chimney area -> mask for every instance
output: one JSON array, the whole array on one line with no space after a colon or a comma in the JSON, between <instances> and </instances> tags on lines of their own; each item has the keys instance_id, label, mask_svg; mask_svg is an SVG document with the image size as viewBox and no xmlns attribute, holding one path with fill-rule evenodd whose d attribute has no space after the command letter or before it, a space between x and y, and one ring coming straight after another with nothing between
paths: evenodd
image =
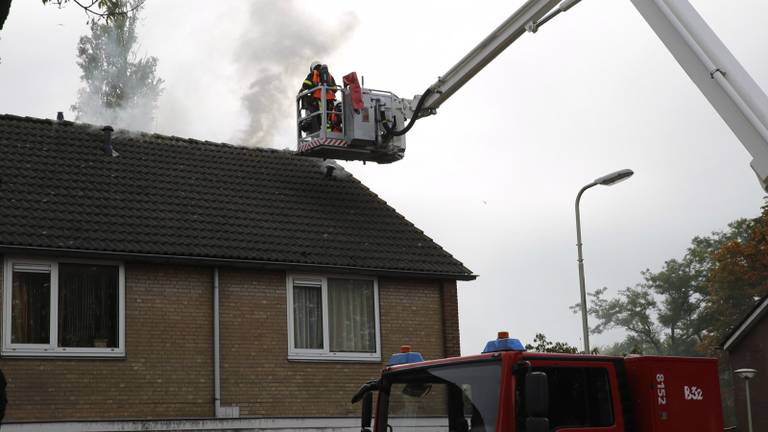
<instances>
[{"instance_id":1,"label":"chimney area","mask_svg":"<svg viewBox=\"0 0 768 432\"><path fill-rule=\"evenodd\" d=\"M325 176L330 178L332 177L336 167L332 165L329 164L325 166L326 169Z\"/></svg>"},{"instance_id":2,"label":"chimney area","mask_svg":"<svg viewBox=\"0 0 768 432\"><path fill-rule=\"evenodd\" d=\"M115 130L110 126L108 125L102 128L104 136L104 140L102 146L102 151L106 154L110 156L118 156L118 153L113 149L112 144L112 132Z\"/></svg>"},{"instance_id":3,"label":"chimney area","mask_svg":"<svg viewBox=\"0 0 768 432\"><path fill-rule=\"evenodd\" d=\"M60 122L64 121L64 116L63 112L59 111L58 113L57 111L57 116L56 118L58 122Z\"/></svg>"}]
</instances>

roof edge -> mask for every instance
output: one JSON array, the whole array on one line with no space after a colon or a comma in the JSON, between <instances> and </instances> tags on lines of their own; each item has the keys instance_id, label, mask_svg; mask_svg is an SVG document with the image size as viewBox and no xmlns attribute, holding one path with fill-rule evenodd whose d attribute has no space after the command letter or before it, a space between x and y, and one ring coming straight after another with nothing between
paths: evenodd
<instances>
[{"instance_id":1,"label":"roof edge","mask_svg":"<svg viewBox=\"0 0 768 432\"><path fill-rule=\"evenodd\" d=\"M168 135L150 131L129 129L120 127L115 127L114 132L114 136L119 138L120 134L125 133L136 136L145 136L174 141L182 141L199 144L216 145L220 145L244 149L271 152L293 155L297 155L297 151L286 148L281 149L261 146L253 146L241 143L235 143L220 141L216 141L173 135ZM8 113L0 113L0 118L4 118L9 120L35 122L61 126L76 127L83 127L99 131L105 126L111 126L106 124L96 124L72 120L65 120L59 121L54 119L38 117L19 115ZM311 158L316 159L320 160L320 158Z\"/></svg>"},{"instance_id":2,"label":"roof edge","mask_svg":"<svg viewBox=\"0 0 768 432\"><path fill-rule=\"evenodd\" d=\"M350 273L357 272L363 272L396 277L408 277L458 280L463 281L471 281L477 279L477 275L469 273L462 273L416 272L404 270L347 266L338 266L318 264L306 264L274 261L251 260L173 255L103 251L95 250L39 247L0 244L0 252L21 253L39 253L51 255L66 253L84 256L104 256L112 259L141 258L154 262L179 263L193 263L209 265L230 265L236 267L254 267L263 269L305 271L316 271L321 270Z\"/></svg>"},{"instance_id":3,"label":"roof edge","mask_svg":"<svg viewBox=\"0 0 768 432\"><path fill-rule=\"evenodd\" d=\"M733 328L723 340L720 344L723 350L727 351L740 341L747 331L752 328L757 320L768 311L768 295L759 302L753 308L738 325Z\"/></svg>"}]
</instances>

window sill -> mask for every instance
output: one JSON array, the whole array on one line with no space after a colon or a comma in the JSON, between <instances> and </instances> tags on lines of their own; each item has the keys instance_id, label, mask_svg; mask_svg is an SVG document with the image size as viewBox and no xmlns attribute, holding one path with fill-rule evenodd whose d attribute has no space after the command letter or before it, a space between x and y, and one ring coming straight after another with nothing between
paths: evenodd
<instances>
[{"instance_id":1,"label":"window sill","mask_svg":"<svg viewBox=\"0 0 768 432\"><path fill-rule=\"evenodd\" d=\"M382 360L380 356L373 357L361 356L352 356L340 354L335 355L333 354L324 354L320 355L316 354L311 355L307 354L288 354L288 361L305 362L334 362L357 363L381 363Z\"/></svg>"},{"instance_id":2,"label":"window sill","mask_svg":"<svg viewBox=\"0 0 768 432\"><path fill-rule=\"evenodd\" d=\"M66 358L108 359L121 359L126 357L125 351L78 351L74 350L62 351L53 351L24 350L18 349L16 350L3 350L0 354L3 358L45 358L49 359Z\"/></svg>"}]
</instances>

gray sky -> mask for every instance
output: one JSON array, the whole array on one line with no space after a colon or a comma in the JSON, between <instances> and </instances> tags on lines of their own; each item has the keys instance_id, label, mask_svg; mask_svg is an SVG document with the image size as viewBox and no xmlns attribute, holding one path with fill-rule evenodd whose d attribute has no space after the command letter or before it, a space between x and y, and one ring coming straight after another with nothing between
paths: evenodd
<instances>
[{"instance_id":1,"label":"gray sky","mask_svg":"<svg viewBox=\"0 0 768 432\"><path fill-rule=\"evenodd\" d=\"M581 345L580 318L567 310L578 298L573 202L580 187L601 175L622 168L633 168L636 176L618 186L593 188L581 199L587 288L609 287L611 292L640 281L641 269L658 270L665 260L681 256L692 237L723 228L730 220L758 215L763 194L748 164L751 158L627 0L586 0L533 35L525 35L441 107L437 116L421 120L409 134L405 160L389 165L342 163L348 170L481 277L459 286L462 349L465 354L477 352L500 329L529 342L538 331L553 339ZM329 64L337 79L352 70L365 77L366 86L409 97L421 92L524 2L520 0L469 2L391 0L387 2L333 1L334 14L315 15L318 3L304 0L210 1L148 0L139 34L143 53L159 57L159 74L166 82L153 132L242 144L251 121L242 100L254 80L269 73L276 78L274 92L286 96L271 107L278 113L270 143L277 148L294 148L292 98L304 77L302 66L317 58ZM83 11L71 6L61 10L32 1L15 1L0 38L0 112L51 119L74 103L80 83L75 58L77 39L88 31ZM764 90L768 86L768 3L761 0L690 0ZM594 336L592 345L613 342L620 335Z\"/></svg>"}]
</instances>

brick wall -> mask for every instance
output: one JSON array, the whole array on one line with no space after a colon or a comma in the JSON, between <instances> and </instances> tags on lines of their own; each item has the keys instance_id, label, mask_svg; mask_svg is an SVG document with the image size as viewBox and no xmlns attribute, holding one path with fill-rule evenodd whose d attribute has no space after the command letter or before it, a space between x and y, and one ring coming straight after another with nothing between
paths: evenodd
<instances>
[{"instance_id":1,"label":"brick wall","mask_svg":"<svg viewBox=\"0 0 768 432\"><path fill-rule=\"evenodd\" d=\"M9 403L6 421L77 419L208 417L213 415L212 268L128 263L126 269L126 359L0 359L0 366L8 378ZM220 278L222 406L238 405L242 416L332 416L359 415L359 406L351 406L349 400L360 384L379 375L384 361L403 344L409 344L428 359L458 354L458 321L455 283L435 281L379 278L382 363L356 363L287 361L286 273L221 268Z\"/></svg>"},{"instance_id":2,"label":"brick wall","mask_svg":"<svg viewBox=\"0 0 768 432\"><path fill-rule=\"evenodd\" d=\"M228 270L221 272L221 304L222 316L221 320L222 366L222 406L239 405L241 416L333 416L358 415L360 407L348 402L361 384L378 376L389 355L397 351L402 344L410 344L427 358L439 358L444 355L441 295L441 284L436 281L415 281L388 279L379 279L382 363L288 361L286 294L286 278L283 272L272 273Z\"/></svg>"},{"instance_id":3,"label":"brick wall","mask_svg":"<svg viewBox=\"0 0 768 432\"><path fill-rule=\"evenodd\" d=\"M4 421L208 416L212 415L212 369L211 270L181 266L126 264L126 357L122 359L38 359L0 358L0 365L7 378L9 403Z\"/></svg>"},{"instance_id":4,"label":"brick wall","mask_svg":"<svg viewBox=\"0 0 768 432\"><path fill-rule=\"evenodd\" d=\"M460 339L458 313L458 309L457 288L456 281L442 281L441 293L442 309L442 317L444 325L444 352L446 357L454 357L460 355Z\"/></svg>"},{"instance_id":5,"label":"brick wall","mask_svg":"<svg viewBox=\"0 0 768 432\"><path fill-rule=\"evenodd\" d=\"M758 372L755 378L750 381L751 406L754 431L768 431L768 317L764 316L733 348L729 355L730 363L732 370L744 368L756 369ZM747 430L747 420L745 386L743 379L733 376L734 386L736 409L739 430Z\"/></svg>"}]
</instances>

